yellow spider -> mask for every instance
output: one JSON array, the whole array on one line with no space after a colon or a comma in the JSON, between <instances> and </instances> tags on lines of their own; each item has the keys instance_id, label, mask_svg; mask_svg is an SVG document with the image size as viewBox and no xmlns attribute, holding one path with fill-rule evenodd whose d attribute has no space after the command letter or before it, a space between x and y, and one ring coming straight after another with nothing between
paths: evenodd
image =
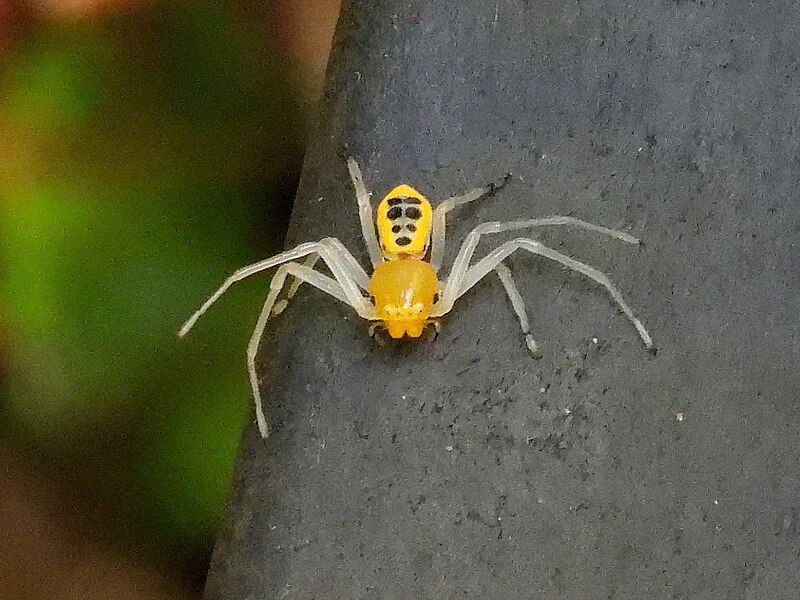
<instances>
[{"instance_id":1,"label":"yellow spider","mask_svg":"<svg viewBox=\"0 0 800 600\"><path fill-rule=\"evenodd\" d=\"M647 349L654 349L651 337L624 300L620 292L606 275L594 268L560 253L531 238L521 237L503 243L475 264L471 262L481 235L553 225L573 225L636 245L638 239L624 232L606 228L571 217L559 216L507 222L487 222L475 227L462 244L447 278L441 283L438 274L444 255L446 214L455 207L492 193L504 182L483 187L446 199L434 209L426 198L411 186L399 185L386 194L377 209L376 224L372 219L372 208L360 168L352 157L347 162L355 190L363 235L374 271L371 278L342 243L334 237L301 244L295 248L238 270L189 318L179 331L179 338L188 333L198 319L233 283L281 264L273 277L268 295L247 349L247 362L260 434L265 439L270 432L264 414L255 364L256 355L268 318L281 313L302 282L310 284L353 308L359 316L372 322L371 333L376 326L385 328L392 338L419 337L427 323L439 327L436 319L451 311L455 302L485 276L494 270L505 288L520 324L528 350L535 359L542 355L530 331L524 302L503 260L519 248L553 260L592 279L605 287L623 312L636 328ZM329 276L312 269L321 257L334 277ZM275 302L289 275L294 277L284 300ZM307 256L303 264L293 261Z\"/></svg>"}]
</instances>

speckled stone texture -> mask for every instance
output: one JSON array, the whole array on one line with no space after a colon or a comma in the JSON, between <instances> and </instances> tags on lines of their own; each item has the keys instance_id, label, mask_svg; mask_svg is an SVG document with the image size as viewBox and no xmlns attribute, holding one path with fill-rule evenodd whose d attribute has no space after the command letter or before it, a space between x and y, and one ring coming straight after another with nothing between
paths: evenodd
<instances>
[{"instance_id":1,"label":"speckled stone texture","mask_svg":"<svg viewBox=\"0 0 800 600\"><path fill-rule=\"evenodd\" d=\"M311 140L286 246L334 234L366 260L344 157L357 156L376 200L398 182L410 182L435 201L513 172L514 178L493 198L452 212L448 261L468 229L482 221L565 214L630 231L646 243L641 249L585 232L555 228L536 231L537 238L610 274L650 330L660 352L653 358L603 289L540 258L519 253L508 260L528 305L533 331L545 355L539 362L528 357L509 303L497 278L488 278L458 303L439 338L402 343L372 341L358 317L338 302L306 287L269 329L259 357L275 432L265 446L252 424L245 431L229 507L205 590L208 600L567 599L795 600L800 594L800 272L799 247L800 5L796 2L461 1L457 2L346 2L337 32L321 116ZM511 235L486 239L480 255Z\"/></svg>"}]
</instances>

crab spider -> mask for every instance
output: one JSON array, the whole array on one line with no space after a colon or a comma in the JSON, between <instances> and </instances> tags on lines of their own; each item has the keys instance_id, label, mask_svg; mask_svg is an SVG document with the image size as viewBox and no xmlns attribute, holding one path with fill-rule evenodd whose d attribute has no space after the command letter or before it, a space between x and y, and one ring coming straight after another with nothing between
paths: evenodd
<instances>
[{"instance_id":1,"label":"crab spider","mask_svg":"<svg viewBox=\"0 0 800 600\"><path fill-rule=\"evenodd\" d=\"M475 227L462 244L448 276L441 282L438 276L444 254L447 213L458 206L492 194L504 184L505 180L446 199L434 209L420 192L405 184L395 187L380 201L374 222L370 199L356 160L349 157L347 164L355 191L362 231L373 269L371 277L340 241L332 237L301 244L290 250L238 270L189 318L179 331L179 338L188 333L200 316L236 282L277 266L266 300L247 348L247 362L259 432L265 439L269 434L255 364L256 356L269 316L280 314L304 281L352 307L360 317L372 322L371 331L377 326L386 329L392 338L419 337L428 323L440 328L437 319L450 311L457 300L489 273L497 274L509 298L520 325L529 352L536 359L542 355L531 333L523 299L504 260L517 250L523 250L554 261L591 279L605 287L621 310L633 324L647 349L654 350L652 339L608 276L592 267L558 252L529 237L521 237L505 242L474 264L472 260L481 237L488 234L550 226L574 226L633 244L640 244L638 239L624 232L606 228L571 217L561 216L506 222L487 222ZM327 265L332 277L313 269L320 259ZM284 300L277 300L289 277L293 277Z\"/></svg>"}]
</instances>

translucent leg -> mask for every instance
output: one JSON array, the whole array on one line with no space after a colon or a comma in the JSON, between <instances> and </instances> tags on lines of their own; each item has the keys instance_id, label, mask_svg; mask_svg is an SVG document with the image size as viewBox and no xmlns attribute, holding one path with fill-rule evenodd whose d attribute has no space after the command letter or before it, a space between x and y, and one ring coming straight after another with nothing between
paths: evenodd
<instances>
[{"instance_id":1,"label":"translucent leg","mask_svg":"<svg viewBox=\"0 0 800 600\"><path fill-rule=\"evenodd\" d=\"M376 308L363 296L361 289L368 289L369 279L363 269L342 243L337 238L326 238L321 241L320 254L347 298L347 303L356 310L360 317L369 320L378 320Z\"/></svg>"},{"instance_id":2,"label":"translucent leg","mask_svg":"<svg viewBox=\"0 0 800 600\"><path fill-rule=\"evenodd\" d=\"M383 261L383 255L377 237L369 194L364 183L363 176L359 166L353 157L349 157L347 160L348 169L355 189L359 210L359 216L364 240L373 266L377 265Z\"/></svg>"},{"instance_id":3,"label":"translucent leg","mask_svg":"<svg viewBox=\"0 0 800 600\"><path fill-rule=\"evenodd\" d=\"M196 322L233 284L255 274L279 265L308 255L317 253L327 264L346 296L348 304L354 308L362 318L373 319L375 311L373 306L364 299L358 288L369 285L369 280L361 267L338 239L326 238L317 242L304 243L290 250L240 269L223 282L219 289L185 322L179 331L178 336L182 337L190 331Z\"/></svg>"},{"instance_id":4,"label":"translucent leg","mask_svg":"<svg viewBox=\"0 0 800 600\"><path fill-rule=\"evenodd\" d=\"M291 299L296 293L300 286L304 280L296 277L289 288L287 294L287 299ZM308 256L303 265L311 270L315 266L319 259L319 255L312 254Z\"/></svg>"},{"instance_id":5,"label":"translucent leg","mask_svg":"<svg viewBox=\"0 0 800 600\"><path fill-rule=\"evenodd\" d=\"M461 195L452 197L445 200L434 209L433 218L431 240L431 264L437 272L440 268L443 260L446 242L446 216L448 212L457 206L468 203L480 198L488 193L490 188L488 187L476 188Z\"/></svg>"},{"instance_id":6,"label":"translucent leg","mask_svg":"<svg viewBox=\"0 0 800 600\"><path fill-rule=\"evenodd\" d=\"M276 302L272 310L272 315L276 316L283 312L287 307L290 299L295 295L300 286L303 282L303 279L295 277L289 287L285 299ZM312 270L320 258L318 254L311 254L306 259L302 265Z\"/></svg>"},{"instance_id":7,"label":"translucent leg","mask_svg":"<svg viewBox=\"0 0 800 600\"><path fill-rule=\"evenodd\" d=\"M327 241L339 259L346 272L357 285L364 290L368 290L369 286L369 278L361 266L338 239L330 237ZM302 283L302 279L295 279L287 292L287 299L291 299L296 293ZM314 268L320 257L317 253L309 255L303 264L307 267Z\"/></svg>"},{"instance_id":8,"label":"translucent leg","mask_svg":"<svg viewBox=\"0 0 800 600\"><path fill-rule=\"evenodd\" d=\"M463 194L446 199L434 209L431 240L431 264L437 272L441 267L444 256L446 236L446 214L456 207L473 201L485 196L489 196L502 187L510 176L510 174L501 180L484 187L473 189Z\"/></svg>"},{"instance_id":9,"label":"translucent leg","mask_svg":"<svg viewBox=\"0 0 800 600\"><path fill-rule=\"evenodd\" d=\"M252 275L287 262L319 251L322 242L307 242L298 246L293 249L242 268L226 279L220 287L183 325L179 331L178 336L183 337L189 332L196 322L227 290L231 285Z\"/></svg>"},{"instance_id":10,"label":"translucent leg","mask_svg":"<svg viewBox=\"0 0 800 600\"><path fill-rule=\"evenodd\" d=\"M342 243L336 238L327 238L325 241L332 251L337 256L342 267L359 287L364 290L368 290L370 282L369 277L363 268Z\"/></svg>"},{"instance_id":11,"label":"translucent leg","mask_svg":"<svg viewBox=\"0 0 800 600\"><path fill-rule=\"evenodd\" d=\"M263 401L261 396L255 361L259 347L268 319L273 312L277 298L283 286L288 275L293 276L297 282L306 282L329 294L347 304L349 303L338 283L325 275L315 271L308 266L290 262L283 265L277 270L270 283L270 290L247 348L247 360L248 372L254 400L257 423L262 438L266 438L270 432L263 410Z\"/></svg>"},{"instance_id":12,"label":"translucent leg","mask_svg":"<svg viewBox=\"0 0 800 600\"><path fill-rule=\"evenodd\" d=\"M453 264L442 294L443 300L441 306L445 313L452 309L452 305L444 300L448 298L453 302L460 296L458 292L481 237L485 234L502 232L546 226L557 226L570 225L606 235L614 239L618 239L631 244L640 244L639 240L626 232L610 229L571 217L565 216L555 216L543 218L505 222L488 222L478 225L465 239Z\"/></svg>"},{"instance_id":13,"label":"translucent leg","mask_svg":"<svg viewBox=\"0 0 800 600\"><path fill-rule=\"evenodd\" d=\"M617 288L605 274L592 267L558 252L531 238L517 238L501 245L469 269L463 277L455 296L443 301L443 308L451 306L454 301L469 290L481 279L512 253L518 249L523 249L537 255L551 259L573 270L581 273L605 287L619 307L635 327L647 349L653 351L653 343L649 334L640 321L635 316ZM435 317L442 313L430 315Z\"/></svg>"},{"instance_id":14,"label":"translucent leg","mask_svg":"<svg viewBox=\"0 0 800 600\"><path fill-rule=\"evenodd\" d=\"M511 272L506 265L501 262L495 266L495 270L504 287L519 321L522 332L524 336L526 345L531 356L536 359L540 359L542 355L538 345L530 333L529 323L523 299L513 279Z\"/></svg>"}]
</instances>

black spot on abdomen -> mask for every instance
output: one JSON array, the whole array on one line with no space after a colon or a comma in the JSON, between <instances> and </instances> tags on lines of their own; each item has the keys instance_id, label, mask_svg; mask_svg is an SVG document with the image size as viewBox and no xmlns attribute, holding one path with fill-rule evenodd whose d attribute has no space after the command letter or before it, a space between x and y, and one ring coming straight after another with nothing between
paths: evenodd
<instances>
[{"instance_id":1,"label":"black spot on abdomen","mask_svg":"<svg viewBox=\"0 0 800 600\"><path fill-rule=\"evenodd\" d=\"M398 219L401 215L402 217L402 212L403 212L401 208L397 206L396 206L392 208L387 212L387 218L391 220Z\"/></svg>"},{"instance_id":2,"label":"black spot on abdomen","mask_svg":"<svg viewBox=\"0 0 800 600\"><path fill-rule=\"evenodd\" d=\"M422 215L420 209L414 206L412 206L405 209L405 213L406 217L414 220L419 219Z\"/></svg>"},{"instance_id":3,"label":"black spot on abdomen","mask_svg":"<svg viewBox=\"0 0 800 600\"><path fill-rule=\"evenodd\" d=\"M396 244L400 246L404 246L409 244L411 243L411 239L407 237L403 236L396 239Z\"/></svg>"}]
</instances>

